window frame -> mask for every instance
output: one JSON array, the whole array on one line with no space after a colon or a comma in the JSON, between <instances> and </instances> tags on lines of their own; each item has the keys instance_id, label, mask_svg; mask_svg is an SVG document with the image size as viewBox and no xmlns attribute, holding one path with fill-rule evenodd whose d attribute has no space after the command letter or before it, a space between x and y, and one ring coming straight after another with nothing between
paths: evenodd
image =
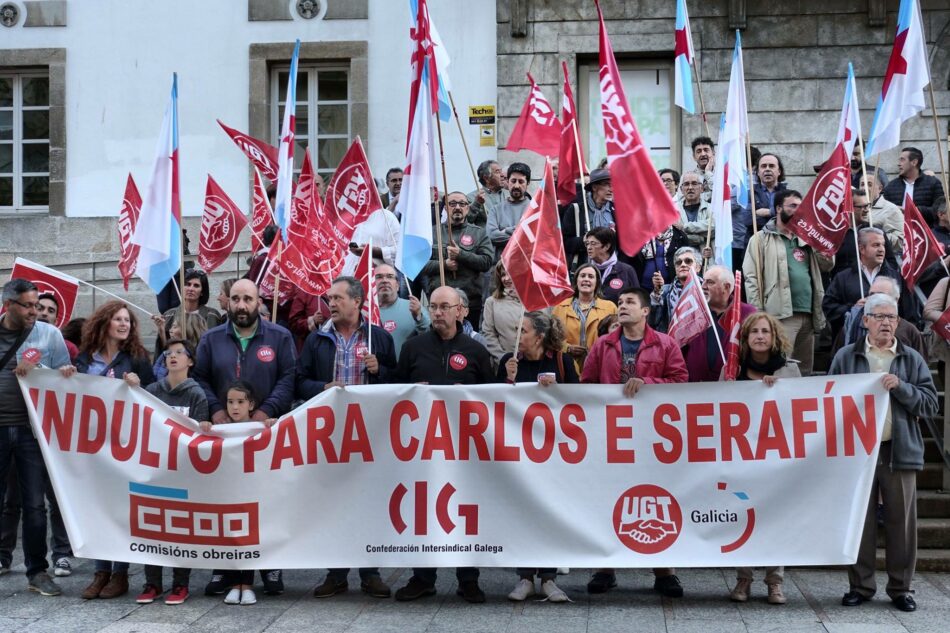
<instances>
[{"instance_id":1,"label":"window frame","mask_svg":"<svg viewBox=\"0 0 950 633\"><path fill-rule=\"evenodd\" d=\"M1 107L5 111L12 111L12 140L0 139L0 144L12 147L12 173L4 172L0 178L13 178L13 196L11 205L0 205L0 214L41 214L50 212L50 184L52 180L52 157L49 153L52 147L52 106L49 96L52 85L49 69L35 68L10 69L6 68L0 70L0 79L11 79L13 107ZM46 106L24 106L23 101L23 89L24 79L46 78L48 86L48 97ZM47 136L43 139L25 139L23 132L23 112L43 111L47 112L48 122ZM38 145L46 143L48 156L47 172L24 171L23 160L23 153L25 145ZM47 204L43 205L28 205L24 203L24 179L33 177L46 177L48 182Z\"/></svg>"}]
</instances>

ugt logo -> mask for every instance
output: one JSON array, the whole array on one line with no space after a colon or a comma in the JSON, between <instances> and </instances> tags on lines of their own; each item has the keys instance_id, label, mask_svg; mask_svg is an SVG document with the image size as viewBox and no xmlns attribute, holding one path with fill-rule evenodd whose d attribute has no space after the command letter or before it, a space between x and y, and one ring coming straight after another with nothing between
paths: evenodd
<instances>
[{"instance_id":1,"label":"ugt logo","mask_svg":"<svg viewBox=\"0 0 950 633\"><path fill-rule=\"evenodd\" d=\"M653 484L641 484L626 490L616 502L613 513L613 524L615 532L622 543L631 550L641 554L656 554L669 548L677 539L681 531L683 518L681 509L677 501L667 490Z\"/></svg>"},{"instance_id":2,"label":"ugt logo","mask_svg":"<svg viewBox=\"0 0 950 633\"><path fill-rule=\"evenodd\" d=\"M217 504L188 502L188 490L147 485L130 482L130 508L129 521L131 537L185 544L220 546L250 546L259 544L259 508L256 502Z\"/></svg>"},{"instance_id":3,"label":"ugt logo","mask_svg":"<svg viewBox=\"0 0 950 633\"><path fill-rule=\"evenodd\" d=\"M412 521L415 535L421 536L429 534L428 525L429 510L428 495L428 482L418 481L414 483ZM435 504L435 514L439 525L446 534L451 534L457 526L452 520L449 510L451 498L457 490L451 483L447 483L439 490ZM402 534L409 526L404 519L401 510L402 502L410 490L400 482L394 489L389 502L389 511L391 522L397 533ZM457 504L457 515L462 519L465 534L470 536L478 534L478 504Z\"/></svg>"}]
</instances>

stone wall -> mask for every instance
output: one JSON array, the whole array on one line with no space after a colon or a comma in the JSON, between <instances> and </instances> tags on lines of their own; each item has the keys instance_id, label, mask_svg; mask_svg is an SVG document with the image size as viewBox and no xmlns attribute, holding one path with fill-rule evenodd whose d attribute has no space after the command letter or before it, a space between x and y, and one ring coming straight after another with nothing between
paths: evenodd
<instances>
[{"instance_id":1,"label":"stone wall","mask_svg":"<svg viewBox=\"0 0 950 633\"><path fill-rule=\"evenodd\" d=\"M689 1L691 28L709 121L718 121L725 104L735 38L733 24L746 22L741 30L752 142L762 150L780 154L792 186L805 190L814 176L813 166L826 160L837 129L849 59L855 66L864 133L869 131L896 30L897 0L807 0L779 2L748 2L741 0ZM579 63L598 62L598 21L593 2L586 0L498 0L497 13L499 138L502 148L519 114L528 90L524 73L529 67L551 104L560 112L561 60L566 60L576 92L576 73ZM673 57L675 13L674 0L602 0L601 4L615 53L621 59ZM921 0L924 26L932 67L942 143L947 140L950 105L950 4L945 0ZM939 170L932 116L929 106L923 115L903 124L902 142L919 146L924 153L924 167ZM684 115L682 130L684 164L690 169L689 141L704 132L700 116ZM543 161L533 152L498 152L503 164L517 158L539 167ZM892 174L896 169L896 150L881 154L881 167Z\"/></svg>"}]
</instances>

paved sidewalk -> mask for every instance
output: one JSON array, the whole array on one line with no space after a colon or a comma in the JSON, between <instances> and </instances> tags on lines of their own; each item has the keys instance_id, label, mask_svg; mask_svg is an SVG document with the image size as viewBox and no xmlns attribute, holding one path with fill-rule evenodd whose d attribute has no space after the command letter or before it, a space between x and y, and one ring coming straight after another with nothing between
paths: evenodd
<instances>
[{"instance_id":1,"label":"paved sidewalk","mask_svg":"<svg viewBox=\"0 0 950 633\"><path fill-rule=\"evenodd\" d=\"M914 583L919 610L910 614L898 612L881 593L876 600L855 608L842 607L839 600L848 587L844 571L788 570L786 580L787 606L769 606L765 601L765 585L756 580L751 602L738 606L727 599L735 574L728 569L686 569L679 573L687 594L682 600L661 599L652 589L652 574L647 570L628 570L618 573L619 587L605 595L589 596L585 589L590 571L577 569L557 580L574 602L566 605L537 602L513 603L505 598L517 579L512 569L483 569L481 583L489 598L485 605L469 605L456 596L453 570L440 571L437 596L410 603L373 599L361 593L355 569L350 575L350 592L322 600L312 598L311 589L323 579L324 571L294 570L285 573L286 592L277 598L258 594L259 604L246 607L224 605L221 598L205 598L201 593L211 572L197 569L192 576L192 597L182 606L138 605L133 602L143 581L142 566L131 566L131 594L114 600L82 601L78 596L92 576L92 561L75 561L73 576L59 579L65 595L48 598L27 591L22 564L15 564L13 572L0 577L0 631L151 633L239 631L243 633L338 632L366 633L399 632L479 633L526 632L560 633L621 631L654 633L677 632L717 633L756 632L807 633L828 631L838 633L947 632L950 620L950 574L918 573ZM412 571L405 569L385 569L382 575L395 589L405 583ZM885 576L879 573L878 582L883 587Z\"/></svg>"}]
</instances>

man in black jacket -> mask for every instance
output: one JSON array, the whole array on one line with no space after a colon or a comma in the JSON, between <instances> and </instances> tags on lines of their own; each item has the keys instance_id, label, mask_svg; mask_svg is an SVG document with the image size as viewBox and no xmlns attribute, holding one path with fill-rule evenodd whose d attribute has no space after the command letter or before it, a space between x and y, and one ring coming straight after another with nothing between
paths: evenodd
<instances>
[{"instance_id":1,"label":"man in black jacket","mask_svg":"<svg viewBox=\"0 0 950 633\"><path fill-rule=\"evenodd\" d=\"M922 173L923 156L921 151L914 147L905 147L901 151L898 161L898 176L890 181L884 189L883 194L884 198L897 206L904 207L905 193L910 193L915 205L930 226L934 226L936 222L935 207L938 200L944 198L944 191L939 179Z\"/></svg>"},{"instance_id":2,"label":"man in black jacket","mask_svg":"<svg viewBox=\"0 0 950 633\"><path fill-rule=\"evenodd\" d=\"M495 382L489 353L485 347L464 333L460 319L460 301L457 292L452 287L440 286L430 296L429 310L432 324L428 332L411 337L403 344L396 373L398 382L442 385L465 384L469 385ZM436 568L414 568L412 576L406 586L398 590L395 595L396 600L408 601L435 594ZM478 584L479 572L477 568L466 567L455 570L459 585L457 594L468 602L481 603L485 601L485 596Z\"/></svg>"},{"instance_id":3,"label":"man in black jacket","mask_svg":"<svg viewBox=\"0 0 950 633\"><path fill-rule=\"evenodd\" d=\"M364 290L359 280L346 276L335 279L326 295L330 311L330 320L327 325L310 333L303 346L297 372L297 396L308 399L325 390L335 387L383 382L396 363L392 338L382 327L371 328L361 316L361 307L364 301ZM330 569L323 583L314 589L314 597L327 598L347 590L349 569ZM389 598L392 590L382 581L378 568L360 568L361 590L374 597Z\"/></svg>"}]
</instances>

